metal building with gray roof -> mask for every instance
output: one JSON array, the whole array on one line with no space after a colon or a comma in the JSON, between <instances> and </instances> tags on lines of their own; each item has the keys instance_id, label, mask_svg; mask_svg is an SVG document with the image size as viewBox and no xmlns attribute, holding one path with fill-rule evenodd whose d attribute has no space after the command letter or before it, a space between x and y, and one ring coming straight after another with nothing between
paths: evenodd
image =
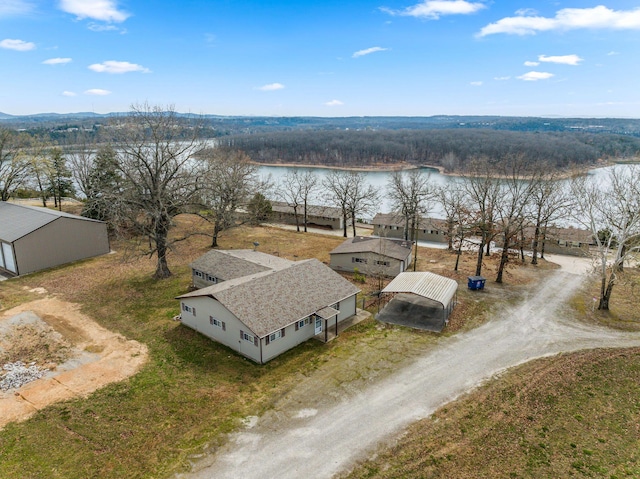
<instances>
[{"instance_id":1,"label":"metal building with gray roof","mask_svg":"<svg viewBox=\"0 0 640 479\"><path fill-rule=\"evenodd\" d=\"M0 202L0 273L11 276L23 275L29 273L75 261L108 253L110 249L106 223L84 217L40 207L25 206L6 202Z\"/></svg>"}]
</instances>

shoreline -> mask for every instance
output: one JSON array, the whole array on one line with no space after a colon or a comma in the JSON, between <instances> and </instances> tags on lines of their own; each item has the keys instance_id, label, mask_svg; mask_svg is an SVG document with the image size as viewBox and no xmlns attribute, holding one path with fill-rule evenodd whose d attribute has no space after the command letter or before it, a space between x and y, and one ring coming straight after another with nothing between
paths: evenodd
<instances>
[{"instance_id":1,"label":"shoreline","mask_svg":"<svg viewBox=\"0 0 640 479\"><path fill-rule=\"evenodd\" d=\"M289 163L265 163L253 161L250 162L257 166L291 168L303 168L348 171L379 172L383 172L406 171L418 169L428 169L437 171L440 175L459 178L466 175L454 172L446 172L444 167L433 165L416 165L405 163L400 163L392 165L382 165L360 166L349 167L322 165L317 165ZM574 168L569 171L555 171L558 175L555 179L566 179L587 174L591 171L620 164L640 164L640 160L629 161L619 160L615 161L611 160L606 161L602 160L596 165L591 165L578 168ZM522 179L532 179L526 176Z\"/></svg>"}]
</instances>

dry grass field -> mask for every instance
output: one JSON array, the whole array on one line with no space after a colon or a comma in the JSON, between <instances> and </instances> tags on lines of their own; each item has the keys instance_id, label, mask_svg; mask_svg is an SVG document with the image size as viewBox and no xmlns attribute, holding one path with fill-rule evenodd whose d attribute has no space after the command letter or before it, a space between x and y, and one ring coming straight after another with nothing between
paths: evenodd
<instances>
[{"instance_id":1,"label":"dry grass field","mask_svg":"<svg viewBox=\"0 0 640 479\"><path fill-rule=\"evenodd\" d=\"M134 257L127 241L112 241L113 254L0 283L0 308L4 310L42 296L33 289L43 287L47 294L80 305L81 312L111 331L144 344L149 348L149 360L139 373L127 380L106 386L87 397L50 405L25 422L9 424L0 433L0 477L39 478L147 478L168 477L187 468L190 458L223 442L226 433L239 428L245 416L259 415L285 400L288 392L302 383L321 384L329 401L360 383L384 377L438 342L438 334L381 326L371 319L358 324L327 345L311 340L261 367L172 320L179 309L174 297L188 290L190 283L189 262L209 250L210 237L197 235L176 245L168 260L174 276L161 282L152 279L156 258ZM599 352L548 359L522 368L436 414L435 419L415 426L407 436L406 454L395 448L383 463L364 466L353 477L493 477L471 472L488 463L499 478L522 470L522 464L541 458L551 440L534 440L546 428L572 428L567 433L569 452L580 453L566 471L576 474L586 471L597 477L594 467L610 460L599 451L616 444L621 464L640 474L631 461L638 456L638 422L637 379L640 361L635 351L610 356ZM514 260L509 266L502 286L494 282L497 257L485 258L484 273L488 280L485 292L468 292L465 278L475 271L475 255L464 254L459 273L452 272L456 257L447 251L420 248L418 269L443 274L460 281L458 304L443 335L480 325L501 302L515 302L553 266L544 263L537 268ZM341 242L341 237L283 230L271 227L241 227L223 233L219 239L220 248L253 248L256 241L259 250L291 259L315 258L328 263L328 252ZM522 400L524 385L532 385L529 389L536 399L552 397L550 405L576 401L576 410L602 409L632 422L625 441L618 441L616 430L591 426L594 443L583 432L598 416L572 409L535 408L533 413L527 413L533 403ZM181 216L173 234L210 231L196 216ZM495 429L496 464L483 455L491 430ZM450 458L459 458L469 472L458 476L445 467ZM521 426L527 437L504 436L504 432ZM450 438L449 446L429 452L441 439L443 433ZM371 278L361 287L365 293L379 288ZM522 426L510 425L508 418L521 418ZM439 434L432 425L453 427ZM402 469L394 469L393 458L399 457ZM522 477L560 477L564 475L528 475ZM598 396L592 405L589 391ZM415 473L406 469L415 463ZM342 366L348 361L349 375ZM423 455L431 465L419 461Z\"/></svg>"}]
</instances>

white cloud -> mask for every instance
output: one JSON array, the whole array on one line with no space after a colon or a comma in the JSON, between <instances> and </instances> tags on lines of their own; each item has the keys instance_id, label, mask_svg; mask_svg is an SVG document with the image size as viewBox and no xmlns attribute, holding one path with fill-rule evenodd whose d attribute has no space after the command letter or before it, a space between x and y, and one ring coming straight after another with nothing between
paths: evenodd
<instances>
[{"instance_id":1,"label":"white cloud","mask_svg":"<svg viewBox=\"0 0 640 479\"><path fill-rule=\"evenodd\" d=\"M110 0L60 0L60 9L68 13L75 15L79 19L83 19L88 18L101 21L119 23L125 21L130 15L130 14L118 8L117 2Z\"/></svg>"},{"instance_id":2,"label":"white cloud","mask_svg":"<svg viewBox=\"0 0 640 479\"><path fill-rule=\"evenodd\" d=\"M87 28L92 31L96 32L115 31L125 34L127 31L126 29L118 27L114 25L106 24L101 24L92 22L88 24Z\"/></svg>"},{"instance_id":3,"label":"white cloud","mask_svg":"<svg viewBox=\"0 0 640 479\"><path fill-rule=\"evenodd\" d=\"M481 81L473 81L469 83L471 84L469 85L476 86L480 86L484 83Z\"/></svg>"},{"instance_id":4,"label":"white cloud","mask_svg":"<svg viewBox=\"0 0 640 479\"><path fill-rule=\"evenodd\" d=\"M286 87L282 84L278 83L271 83L273 84L268 84L258 87L254 88L261 91L274 91L283 89Z\"/></svg>"},{"instance_id":5,"label":"white cloud","mask_svg":"<svg viewBox=\"0 0 640 479\"><path fill-rule=\"evenodd\" d=\"M544 62L569 65L576 66L584 60L576 54L570 54L572 55L554 56L539 55L537 59L541 62Z\"/></svg>"},{"instance_id":6,"label":"white cloud","mask_svg":"<svg viewBox=\"0 0 640 479\"><path fill-rule=\"evenodd\" d=\"M84 94L89 95L101 96L105 96L111 94L112 92L108 90L100 89L91 89L84 91Z\"/></svg>"},{"instance_id":7,"label":"white cloud","mask_svg":"<svg viewBox=\"0 0 640 479\"><path fill-rule=\"evenodd\" d=\"M524 64L526 66L532 67L534 66L538 66L539 64L539 62L531 61L525 61Z\"/></svg>"},{"instance_id":8,"label":"white cloud","mask_svg":"<svg viewBox=\"0 0 640 479\"><path fill-rule=\"evenodd\" d=\"M557 11L555 17L551 18L536 16L519 16L503 18L482 28L477 36L481 37L500 33L522 35L532 35L539 32L556 30L589 29L606 29L623 30L640 29L640 8L616 11L600 5L592 8L567 8Z\"/></svg>"},{"instance_id":9,"label":"white cloud","mask_svg":"<svg viewBox=\"0 0 640 479\"><path fill-rule=\"evenodd\" d=\"M531 71L529 72L517 77L519 79L525 81L534 81L545 80L550 78L554 76L554 74L547 72L543 72Z\"/></svg>"},{"instance_id":10,"label":"white cloud","mask_svg":"<svg viewBox=\"0 0 640 479\"><path fill-rule=\"evenodd\" d=\"M88 68L93 71L101 73L120 74L132 72L137 72L150 73L149 69L137 64L129 63L131 62L115 61L106 61L104 62L90 65Z\"/></svg>"},{"instance_id":11,"label":"white cloud","mask_svg":"<svg viewBox=\"0 0 640 479\"><path fill-rule=\"evenodd\" d=\"M419 18L434 19L438 19L442 16L447 15L461 15L472 14L486 7L483 3L471 2L464 0L425 0L423 2L407 8L403 10L396 10L385 8L380 9L390 15L410 16Z\"/></svg>"},{"instance_id":12,"label":"white cloud","mask_svg":"<svg viewBox=\"0 0 640 479\"><path fill-rule=\"evenodd\" d=\"M29 2L21 0L2 0L0 3L0 17L7 17L23 15L30 13L34 10L34 6Z\"/></svg>"},{"instance_id":13,"label":"white cloud","mask_svg":"<svg viewBox=\"0 0 640 479\"><path fill-rule=\"evenodd\" d=\"M494 77L494 80L499 81L505 81L510 80L511 77L509 76L504 76L500 77Z\"/></svg>"},{"instance_id":14,"label":"white cloud","mask_svg":"<svg viewBox=\"0 0 640 479\"><path fill-rule=\"evenodd\" d=\"M514 13L518 16L534 16L538 14L538 11L532 8L522 8L518 10Z\"/></svg>"},{"instance_id":15,"label":"white cloud","mask_svg":"<svg viewBox=\"0 0 640 479\"><path fill-rule=\"evenodd\" d=\"M73 60L70 58L52 58L43 61L42 64L49 65L56 65L69 63Z\"/></svg>"},{"instance_id":16,"label":"white cloud","mask_svg":"<svg viewBox=\"0 0 640 479\"><path fill-rule=\"evenodd\" d=\"M0 42L0 48L8 49L12 50L21 51L27 51L32 50L36 48L35 44L31 42L26 42L22 40L16 39L5 39Z\"/></svg>"},{"instance_id":17,"label":"white cloud","mask_svg":"<svg viewBox=\"0 0 640 479\"><path fill-rule=\"evenodd\" d=\"M63 91L62 95L68 97L74 97L78 95L74 92L70 91Z\"/></svg>"},{"instance_id":18,"label":"white cloud","mask_svg":"<svg viewBox=\"0 0 640 479\"><path fill-rule=\"evenodd\" d=\"M386 51L390 50L388 48L378 47L372 47L366 49L360 50L353 53L352 58L356 58L374 53L377 52Z\"/></svg>"},{"instance_id":19,"label":"white cloud","mask_svg":"<svg viewBox=\"0 0 640 479\"><path fill-rule=\"evenodd\" d=\"M325 103L326 106L330 106L331 107L336 106L340 106L345 104L342 101L335 99Z\"/></svg>"},{"instance_id":20,"label":"white cloud","mask_svg":"<svg viewBox=\"0 0 640 479\"><path fill-rule=\"evenodd\" d=\"M611 56L620 55L620 52L615 51L611 51L606 55Z\"/></svg>"}]
</instances>

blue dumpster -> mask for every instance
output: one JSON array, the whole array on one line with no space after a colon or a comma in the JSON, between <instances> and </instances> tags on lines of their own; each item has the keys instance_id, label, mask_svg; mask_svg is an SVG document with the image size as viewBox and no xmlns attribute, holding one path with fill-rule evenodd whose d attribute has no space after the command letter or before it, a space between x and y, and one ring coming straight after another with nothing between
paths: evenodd
<instances>
[{"instance_id":1,"label":"blue dumpster","mask_svg":"<svg viewBox=\"0 0 640 479\"><path fill-rule=\"evenodd\" d=\"M468 279L468 289L473 290L480 290L484 289L486 278L485 278L481 276L469 276Z\"/></svg>"}]
</instances>

